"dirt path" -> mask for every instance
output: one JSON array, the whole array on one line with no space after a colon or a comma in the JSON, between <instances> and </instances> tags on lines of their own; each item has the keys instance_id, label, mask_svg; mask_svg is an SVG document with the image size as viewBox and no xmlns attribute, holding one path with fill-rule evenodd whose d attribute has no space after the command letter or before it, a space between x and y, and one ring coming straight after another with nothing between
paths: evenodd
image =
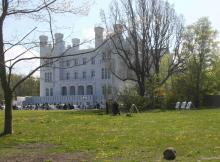
<instances>
[{"instance_id":1,"label":"dirt path","mask_svg":"<svg viewBox=\"0 0 220 162\"><path fill-rule=\"evenodd\" d=\"M0 162L83 162L87 161L86 162L94 161L94 160L91 155L82 152L64 153L55 153L45 154L45 150L52 147L57 147L56 145L48 144L23 144L25 145L20 145L16 146L16 149L20 150L16 153L12 155L7 155L4 157L0 157Z\"/></svg>"}]
</instances>

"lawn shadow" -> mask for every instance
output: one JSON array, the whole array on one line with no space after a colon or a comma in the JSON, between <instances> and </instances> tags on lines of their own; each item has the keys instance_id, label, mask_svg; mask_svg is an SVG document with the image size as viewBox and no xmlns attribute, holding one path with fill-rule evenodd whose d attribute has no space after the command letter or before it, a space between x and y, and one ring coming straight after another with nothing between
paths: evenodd
<instances>
[{"instance_id":1,"label":"lawn shadow","mask_svg":"<svg viewBox=\"0 0 220 162\"><path fill-rule=\"evenodd\" d=\"M200 108L183 109L179 108L181 109L174 109L176 108L168 109L170 108L166 109L149 109L142 112L144 112L148 113L146 112L154 113L169 112L185 112L196 111L211 110L215 110L220 109L220 108L216 107L202 107Z\"/></svg>"},{"instance_id":2,"label":"lawn shadow","mask_svg":"<svg viewBox=\"0 0 220 162\"><path fill-rule=\"evenodd\" d=\"M1 134L0 132L0 137L2 137L6 135L2 132Z\"/></svg>"},{"instance_id":3,"label":"lawn shadow","mask_svg":"<svg viewBox=\"0 0 220 162\"><path fill-rule=\"evenodd\" d=\"M11 134L7 134L3 132L1 132L0 135L0 137L4 137L8 135L12 135Z\"/></svg>"}]
</instances>

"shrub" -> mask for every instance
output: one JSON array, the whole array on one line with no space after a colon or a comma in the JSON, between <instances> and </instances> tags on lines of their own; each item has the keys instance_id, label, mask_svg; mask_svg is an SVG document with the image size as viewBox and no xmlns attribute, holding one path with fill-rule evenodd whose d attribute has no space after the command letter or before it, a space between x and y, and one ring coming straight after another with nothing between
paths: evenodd
<instances>
[{"instance_id":1,"label":"shrub","mask_svg":"<svg viewBox=\"0 0 220 162\"><path fill-rule=\"evenodd\" d=\"M119 98L120 107L121 109L127 112L129 112L130 109L133 103L134 104L137 106L138 110L142 111L146 109L147 109L149 103L147 98L145 97L140 96L136 93L135 89L131 89L130 87L130 89L126 89L120 93L119 97L118 100Z\"/></svg>"}]
</instances>

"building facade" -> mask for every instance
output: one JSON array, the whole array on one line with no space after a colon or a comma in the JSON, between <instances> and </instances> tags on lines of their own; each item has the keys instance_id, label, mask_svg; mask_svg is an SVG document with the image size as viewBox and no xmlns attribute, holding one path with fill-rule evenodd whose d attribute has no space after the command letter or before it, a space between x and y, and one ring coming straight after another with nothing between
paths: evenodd
<instances>
[{"instance_id":1,"label":"building facade","mask_svg":"<svg viewBox=\"0 0 220 162\"><path fill-rule=\"evenodd\" d=\"M44 59L41 59L41 65L43 65L40 71L40 97L33 97L29 98L29 103L36 104L48 103L53 104L60 104L69 103L77 105L81 105L84 104L89 105L93 105L99 103L104 103L108 99L115 99L120 89L122 89L124 85L124 82L120 80L112 74L113 71L117 71L119 72L126 73L126 69L122 61L119 56L112 53L111 44L103 38L103 33L104 29L101 27L94 27L95 37L95 48L87 49L80 49L80 40L77 38L72 39L72 45L66 47L63 38L63 34L57 32L54 37L55 39L55 45L53 49L48 43L48 37L44 35L39 37L40 41L40 56Z\"/></svg>"}]
</instances>

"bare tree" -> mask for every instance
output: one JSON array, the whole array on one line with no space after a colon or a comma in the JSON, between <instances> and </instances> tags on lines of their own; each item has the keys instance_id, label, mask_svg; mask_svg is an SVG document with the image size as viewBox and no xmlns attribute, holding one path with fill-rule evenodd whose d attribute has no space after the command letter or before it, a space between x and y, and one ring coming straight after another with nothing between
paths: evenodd
<instances>
[{"instance_id":1,"label":"bare tree","mask_svg":"<svg viewBox=\"0 0 220 162\"><path fill-rule=\"evenodd\" d=\"M135 81L138 86L138 94L143 97L146 93L146 83L150 81L150 84L155 77L159 86L163 85L168 78L174 73L178 71L183 65L183 60L180 54L183 26L183 22L181 16L178 16L173 8L169 3L162 0L120 0L115 2L110 7L110 12L107 17L104 12L101 12L102 19L106 26L109 36L111 40L111 44L114 48L113 53L119 56L126 66L130 71L130 75L123 75L123 77L118 73L114 73L115 76L124 81L129 80ZM170 56L169 63L166 75L161 79L160 74L161 59L166 55ZM109 33L115 32L113 36Z\"/></svg>"},{"instance_id":2,"label":"bare tree","mask_svg":"<svg viewBox=\"0 0 220 162\"><path fill-rule=\"evenodd\" d=\"M63 55L55 57L45 57L35 56L25 58L21 58L24 54L34 48L39 47L39 42L31 41L27 41L27 39L32 33L36 31L37 27L35 27L25 35L20 38L17 42L11 42L5 40L5 32L4 34L5 24L6 20L12 17L18 18L25 17L37 20L37 19L48 23L52 39L52 48L51 52L53 51L54 43L52 23L52 19L53 15L58 14L63 14L67 13L74 14L85 14L88 12L90 5L89 1L83 1L78 7L73 1L69 0L36 0L32 1L22 0L2 0L0 3L1 8L0 9L0 69L0 73L1 85L4 93L5 105L5 115L4 130L2 135L9 134L13 133L12 120L12 104L13 94L18 86L38 70L42 67L47 65L49 61L47 61L39 66L31 70L30 73L22 78L16 83L12 85L11 82L11 78L13 69L16 64L25 61L37 59L47 60L52 59L55 63L61 57L69 57ZM26 50L10 60L6 60L7 51L18 45L21 45L25 47Z\"/></svg>"}]
</instances>

